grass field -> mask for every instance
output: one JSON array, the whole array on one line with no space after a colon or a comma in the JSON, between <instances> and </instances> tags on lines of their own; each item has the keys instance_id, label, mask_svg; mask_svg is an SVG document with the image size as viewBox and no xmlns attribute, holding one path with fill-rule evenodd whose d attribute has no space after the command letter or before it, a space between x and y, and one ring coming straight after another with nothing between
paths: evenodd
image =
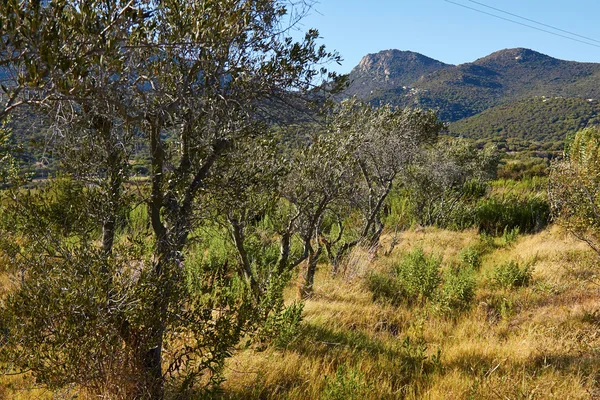
<instances>
[{"instance_id":1,"label":"grass field","mask_svg":"<svg viewBox=\"0 0 600 400\"><path fill-rule=\"evenodd\" d=\"M474 230L455 232L426 228L403 232L396 248L387 256L383 245L376 257L364 250L355 250L338 277L331 277L329 265L320 265L313 296L305 302L303 320L298 328L278 343L240 348L226 364L226 381L217 397L225 399L546 399L600 399L600 290L596 256L581 243L567 237L557 228L551 228L534 235L507 236L496 238L481 236ZM418 248L440 259L442 276L459 267L464 248L477 249L482 255L480 265L473 269L475 292L466 308L452 311L443 308L435 298L411 302L375 301L367 283L372 272L385 274L401 262L405 254ZM0 399L71 398L77 392L52 393L42 390L22 390L36 386L25 376L2 377L0 381ZM511 261L521 266L531 265L529 280L519 285L502 285L498 269ZM287 296L289 302L296 301L297 289L290 286Z\"/></svg>"},{"instance_id":2,"label":"grass field","mask_svg":"<svg viewBox=\"0 0 600 400\"><path fill-rule=\"evenodd\" d=\"M369 270L385 270L399 261L402 254L418 246L442 257L442 269L456 263L461 249L477 245L480 240L475 231L451 232L428 228L403 234L400 244L390 255L371 260L363 256L346 270L346 277L331 278L327 267L323 266L317 279L314 297L305 303L304 319L298 336L284 348L259 351L249 349L238 352L228 363L223 398L288 399L380 399L390 398L469 399L576 399L599 398L600 389L600 289L595 282L596 258L582 244L567 238L556 228L535 235L518 237L514 243L502 243L502 239L495 239L494 248L485 255L476 276L476 293L469 310L449 315L439 311L433 302L410 306L396 306L374 301L363 279ZM530 285L518 288L500 288L493 284L495 267L511 260L534 263Z\"/></svg>"}]
</instances>

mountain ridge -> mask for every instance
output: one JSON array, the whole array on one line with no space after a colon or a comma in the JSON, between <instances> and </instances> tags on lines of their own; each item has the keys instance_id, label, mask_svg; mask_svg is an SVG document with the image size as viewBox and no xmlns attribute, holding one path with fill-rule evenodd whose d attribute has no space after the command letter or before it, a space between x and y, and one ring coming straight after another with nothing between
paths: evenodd
<instances>
[{"instance_id":1,"label":"mountain ridge","mask_svg":"<svg viewBox=\"0 0 600 400\"><path fill-rule=\"evenodd\" d=\"M342 95L347 96L354 95L373 104L388 103L401 106L417 106L436 109L442 119L451 122L472 116L492 107L536 96L556 96L586 98L600 98L600 63L593 63L561 60L533 50L524 48L511 48L497 51L471 62L455 65L445 63L415 52L395 50L388 50L366 55L349 75L350 86Z\"/></svg>"}]
</instances>

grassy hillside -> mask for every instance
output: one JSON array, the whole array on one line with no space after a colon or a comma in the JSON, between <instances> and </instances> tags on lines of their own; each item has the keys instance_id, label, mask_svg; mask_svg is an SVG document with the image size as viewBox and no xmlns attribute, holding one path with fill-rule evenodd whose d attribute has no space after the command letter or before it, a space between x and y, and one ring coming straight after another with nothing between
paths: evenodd
<instances>
[{"instance_id":1,"label":"grassy hillside","mask_svg":"<svg viewBox=\"0 0 600 400\"><path fill-rule=\"evenodd\" d=\"M516 140L521 140L521 150L527 149L531 146L547 150L562 150L563 142L566 136L590 125L600 124L600 103L596 100L591 101L587 99L554 97L550 98L536 97L498 106L488 109L477 115L451 123L448 130L454 135L499 143L505 145Z\"/></svg>"},{"instance_id":2,"label":"grassy hillside","mask_svg":"<svg viewBox=\"0 0 600 400\"><path fill-rule=\"evenodd\" d=\"M282 331L274 343L240 348L226 364L226 380L216 399L491 399L594 399L600 396L599 368L600 360L600 312L598 305L597 258L584 244L567 237L558 228L551 228L534 235L509 234L496 238L478 234L475 230L453 232L432 228L418 228L401 233L397 247L386 255L392 236L386 236L378 257L362 248L354 251L339 275L332 278L329 265L320 265L313 296L305 302L303 320L297 328ZM416 249L423 249L426 256L437 257L441 262L441 281L436 297L396 302L379 297L376 301L370 279L375 273L385 277ZM91 398L74 388L58 393L36 389L28 375L0 377L0 399ZM461 280L451 279L461 271L468 271L474 285L473 297L461 308L449 309L447 302L439 301L449 293L461 294ZM297 288L288 287L287 302L295 301ZM531 266L521 277L505 266L518 264L521 273ZM0 284L4 289L14 284L0 274Z\"/></svg>"},{"instance_id":3,"label":"grassy hillside","mask_svg":"<svg viewBox=\"0 0 600 400\"><path fill-rule=\"evenodd\" d=\"M600 395L600 385L598 381L599 345L598 287L589 281L594 272L595 258L582 244L567 238L557 229L550 229L535 235L518 237L512 244L497 238L492 245L474 231L451 232L429 228L403 233L399 247L390 255L372 259L364 252L355 254L342 277L332 278L326 266L322 266L314 296L305 305L304 319L299 334L284 347L257 352L254 348L242 350L228 363L228 379L225 384L223 398L274 399L395 399L399 398L456 399L547 399L551 398L590 399ZM384 273L399 263L406 252L419 248L442 258L442 268L447 271L460 265L460 253L466 248L481 248L482 241L493 247L483 258L475 279L477 287L470 309L458 314L446 315L431 303L416 305L399 305L373 300L373 295L365 285L366 277L373 271ZM498 287L498 269L510 261L534 264L531 280L527 287Z\"/></svg>"}]
</instances>

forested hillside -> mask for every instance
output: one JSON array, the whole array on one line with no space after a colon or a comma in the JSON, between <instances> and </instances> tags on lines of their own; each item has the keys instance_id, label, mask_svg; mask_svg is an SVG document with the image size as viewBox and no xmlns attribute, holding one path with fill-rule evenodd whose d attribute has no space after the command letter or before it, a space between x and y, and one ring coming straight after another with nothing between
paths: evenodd
<instances>
[{"instance_id":1,"label":"forested hillside","mask_svg":"<svg viewBox=\"0 0 600 400\"><path fill-rule=\"evenodd\" d=\"M533 144L533 149L558 151L565 136L596 121L596 99L600 98L600 64L564 61L527 49L518 48L502 50L472 62L455 66L444 63L414 52L394 50L387 50L365 56L348 76L349 86L336 97L338 101L354 95L375 105L390 104L405 107L419 107L436 110L441 120L452 122L451 133L480 140L491 140L508 150L524 150ZM31 168L37 176L42 177L55 170L56 165L52 157L49 126L36 112L22 111L17 117L13 117L11 125L14 136L23 148L19 159ZM292 107L282 107L275 102L268 101L263 104L264 117L272 122L311 123L319 118L301 102ZM147 154L139 154L136 169L144 173L149 166L143 162ZM288 93L286 103L291 104L298 102Z\"/></svg>"},{"instance_id":2,"label":"forested hillside","mask_svg":"<svg viewBox=\"0 0 600 400\"><path fill-rule=\"evenodd\" d=\"M493 141L505 149L508 143L519 143L518 147L508 149L515 150L537 149L561 151L566 136L573 134L584 127L600 124L600 103L596 100L588 100L579 98L545 97L537 97L529 99L520 100L488 109L477 115L454 122L449 125L449 130L452 135L467 137L482 141Z\"/></svg>"}]
</instances>

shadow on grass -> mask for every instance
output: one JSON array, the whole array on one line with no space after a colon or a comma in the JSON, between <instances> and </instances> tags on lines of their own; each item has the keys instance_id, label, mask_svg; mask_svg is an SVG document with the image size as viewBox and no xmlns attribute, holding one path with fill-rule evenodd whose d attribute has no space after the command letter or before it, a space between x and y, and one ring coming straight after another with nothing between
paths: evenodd
<instances>
[{"instance_id":1,"label":"shadow on grass","mask_svg":"<svg viewBox=\"0 0 600 400\"><path fill-rule=\"evenodd\" d=\"M583 354L560 354L554 353L539 355L531 358L528 362L526 368L532 374L545 369L552 368L556 371L584 376L594 376L600 379L600 371L598 367L600 364L600 351L596 351Z\"/></svg>"},{"instance_id":2,"label":"shadow on grass","mask_svg":"<svg viewBox=\"0 0 600 400\"><path fill-rule=\"evenodd\" d=\"M281 374L274 380L265 381L261 373L257 374L255 380L246 387L229 388L219 399L245 398L252 399L303 398L301 393L314 393L319 391L324 385L346 390L355 383L355 373L367 382L373 382L378 379L385 380L389 398L401 398L410 390L414 391L426 387L430 375L440 367L438 354L432 355L423 339L415 338L391 339L387 341L379 340L357 330L336 329L321 325L304 323L298 336L284 351L301 355L302 359L313 360L306 363L312 368L320 368L320 378L309 378L302 369L303 364L299 364L297 374ZM270 365L263 365L268 369Z\"/></svg>"},{"instance_id":3,"label":"shadow on grass","mask_svg":"<svg viewBox=\"0 0 600 400\"><path fill-rule=\"evenodd\" d=\"M507 376L515 374L521 376L524 374L532 378L542 374L550 369L561 374L593 378L600 390L600 371L597 366L600 365L600 352L597 351L586 354L564 354L554 353L534 356L522 362L512 362L496 357L491 357L486 355L474 354L465 355L457 358L451 362L444 364L444 368L460 371L468 375L482 379L486 379L493 375Z\"/></svg>"},{"instance_id":4,"label":"shadow on grass","mask_svg":"<svg viewBox=\"0 0 600 400\"><path fill-rule=\"evenodd\" d=\"M400 356L397 350L376 339L371 338L366 334L357 330L335 330L321 325L309 324L302 325L301 331L297 339L290 344L286 349L307 355L318 356L322 356L327 353L336 354L342 351L363 352L373 356L382 355L389 357L396 357Z\"/></svg>"}]
</instances>

